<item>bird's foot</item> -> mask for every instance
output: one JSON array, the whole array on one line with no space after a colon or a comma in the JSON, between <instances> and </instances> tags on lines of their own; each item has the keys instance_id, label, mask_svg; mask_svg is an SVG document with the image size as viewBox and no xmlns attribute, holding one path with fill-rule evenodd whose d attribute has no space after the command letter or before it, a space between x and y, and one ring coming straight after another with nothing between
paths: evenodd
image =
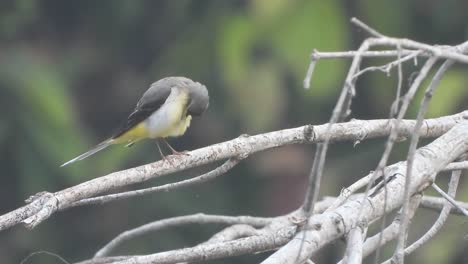
<instances>
[{"instance_id":1,"label":"bird's foot","mask_svg":"<svg viewBox=\"0 0 468 264\"><path fill-rule=\"evenodd\" d=\"M163 140L169 148L171 151L173 156L174 155L178 155L176 156L185 155L190 155L189 152L190 151L180 151L180 152L176 150L164 139Z\"/></svg>"},{"instance_id":2,"label":"bird's foot","mask_svg":"<svg viewBox=\"0 0 468 264\"><path fill-rule=\"evenodd\" d=\"M183 155L190 155L189 152L190 151L180 151L182 152L177 151L175 152L173 152L172 155L164 156L162 156L162 160L163 160L169 163L173 166L174 166L174 162L173 164L174 159L176 159L182 156Z\"/></svg>"},{"instance_id":3,"label":"bird's foot","mask_svg":"<svg viewBox=\"0 0 468 264\"><path fill-rule=\"evenodd\" d=\"M167 162L173 166L174 166L173 159L176 157L171 155L169 156L162 156L162 160L166 162Z\"/></svg>"},{"instance_id":4,"label":"bird's foot","mask_svg":"<svg viewBox=\"0 0 468 264\"><path fill-rule=\"evenodd\" d=\"M172 151L172 155L179 156L183 155L190 156L189 150L188 152L187 150L181 151L177 151L173 149Z\"/></svg>"}]
</instances>

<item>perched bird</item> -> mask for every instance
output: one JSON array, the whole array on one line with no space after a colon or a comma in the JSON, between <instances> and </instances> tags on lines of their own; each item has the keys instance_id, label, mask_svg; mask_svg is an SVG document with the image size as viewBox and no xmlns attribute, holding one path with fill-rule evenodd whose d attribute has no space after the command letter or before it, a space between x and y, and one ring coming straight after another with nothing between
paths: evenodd
<instances>
[{"instance_id":1,"label":"perched bird","mask_svg":"<svg viewBox=\"0 0 468 264\"><path fill-rule=\"evenodd\" d=\"M175 137L183 135L189 126L193 116L198 116L205 112L209 104L209 97L207 89L204 85L184 77L167 77L156 82L151 85L138 102L134 110L128 117L126 121L112 137L100 143L90 150L63 164L61 167L86 158L114 144L125 144L129 146L142 139L148 138L157 139L162 139L167 144L174 154L179 154L164 139L168 137ZM159 144L157 144L159 150L163 158L165 158L160 148Z\"/></svg>"}]
</instances>

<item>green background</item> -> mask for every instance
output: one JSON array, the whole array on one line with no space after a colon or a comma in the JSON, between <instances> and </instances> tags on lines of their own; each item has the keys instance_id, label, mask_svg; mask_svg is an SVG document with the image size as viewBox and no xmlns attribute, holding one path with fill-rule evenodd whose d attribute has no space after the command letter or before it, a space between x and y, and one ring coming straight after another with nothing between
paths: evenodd
<instances>
[{"instance_id":1,"label":"green background","mask_svg":"<svg viewBox=\"0 0 468 264\"><path fill-rule=\"evenodd\" d=\"M345 1L265 0L243 1L108 1L61 1L3 0L0 7L0 214L6 213L22 205L25 198L40 191L56 191L111 172L155 161L160 158L155 143L148 140L129 148L115 146L88 159L64 168L58 166L112 134L130 112L141 95L153 81L168 76L186 76L208 86L211 99L208 111L201 118L195 118L185 136L170 141L177 150L194 149L231 139L245 133L254 134L309 124L320 124L328 120L350 63L349 59L321 61L317 65L310 90L303 89L302 84L313 48L323 51L339 51L356 49L367 34L348 23L354 15L387 35L409 38L432 44L457 44L468 39L468 2L462 0L432 1ZM59 213L31 231L19 226L0 233L0 263L18 263L33 251L46 250L58 254L71 262L90 258L97 249L122 231L159 219L199 212L214 214L272 216L286 213L301 205L314 151L314 145L285 147L254 155L221 178L201 185L168 193L160 193L99 206L77 208ZM333 195L375 167L383 147L384 139L367 141L354 148L351 142L331 146L326 166L322 195ZM468 223L460 217L452 217L440 233L424 247L408 257L408 263L468 263L467 244ZM382 73L365 74L358 82L357 96L352 105L352 118L366 119L387 118L396 87L396 71L389 77ZM118 254L145 254L193 245L207 239L223 226L208 225L174 228L134 240L118 249ZM467 86L467 67L457 65L446 74L430 105L429 116L451 114L466 109L468 97ZM410 242L420 236L436 218L438 214L421 209L411 225ZM343 254L343 242L338 241L318 254L317 263L335 263ZM208 166L134 186L139 189L196 175L212 167ZM209 262L214 263L257 263L269 254L268 253ZM26 263L62 263L51 256L37 255ZM408 143L400 143L392 157L392 162L404 159ZM468 201L468 187L463 177L457 199ZM408 87L406 79L419 68L411 62L405 68L404 90ZM365 60L365 65L384 64L387 60ZM421 92L408 116L415 117ZM386 258L392 253L393 244L383 250Z\"/></svg>"}]
</instances>

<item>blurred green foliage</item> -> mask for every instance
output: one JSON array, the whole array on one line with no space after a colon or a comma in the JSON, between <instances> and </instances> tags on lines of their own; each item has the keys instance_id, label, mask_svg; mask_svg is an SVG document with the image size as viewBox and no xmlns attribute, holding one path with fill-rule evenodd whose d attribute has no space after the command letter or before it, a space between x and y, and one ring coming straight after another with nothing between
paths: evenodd
<instances>
[{"instance_id":1,"label":"blurred green foliage","mask_svg":"<svg viewBox=\"0 0 468 264\"><path fill-rule=\"evenodd\" d=\"M303 77L309 61L305 54L309 54L312 46L322 49L340 50L345 47L345 23L343 13L336 1L309 1L298 4L293 1L254 1L250 10L243 15L226 17L219 38L219 57L222 61L222 72L227 84L228 92L231 99L227 106L232 114L240 118L244 128L255 132L278 127L287 110L288 106L283 100L289 96L285 81L288 76L296 80L296 88ZM314 96L324 96L332 94L338 89L338 83L335 77L343 71L344 61L339 65L321 64L317 69L313 85L317 87L312 92L304 93L311 102L316 100ZM318 25L326 22L327 27L312 33L309 28L302 25ZM262 98L262 104L255 103Z\"/></svg>"},{"instance_id":2,"label":"blurred green foliage","mask_svg":"<svg viewBox=\"0 0 468 264\"><path fill-rule=\"evenodd\" d=\"M210 109L203 117L195 119L186 136L170 141L179 149L193 149L230 139L244 133L253 134L311 123L318 124L328 120L348 67L350 60L319 61L313 77L311 90L302 89L302 84L309 62L310 51L315 48L321 51L339 51L356 49L366 34L350 25L349 18L356 16L386 34L440 44L456 44L468 39L467 2L458 0L438 1L346 1L268 0L234 1L183 0L173 1L99 1L20 0L1 2L0 8L0 142L2 173L0 188L0 214L21 206L26 197L40 191L55 191L110 172L156 160L159 156L154 143L148 140L137 144L131 148L115 147L64 169L58 166L108 137L132 109L135 103L151 82L169 75L183 75L206 84L211 96ZM222 214L278 215L296 208L301 202L312 159L313 146L291 146L251 157L221 179L185 190L146 196L95 207L73 209L59 214L31 232L17 227L0 234L0 263L18 263L31 252L45 250L57 253L70 261L88 258L101 246L122 231L162 218L199 212ZM383 146L383 140L360 143L357 148L344 144L332 146L325 173L323 195L334 195L361 175L374 168ZM377 72L364 75L358 82L357 96L353 104L353 118L387 118L397 83L395 69L390 76ZM121 248L119 253L146 253L193 245L208 238L219 226L172 229L136 240ZM466 109L468 97L466 67L456 66L445 75L431 103L428 116L440 116ZM444 229L443 235L408 258L411 263L458 263L468 258L463 249L463 235L458 231L463 223L455 221ZM201 168L134 186L139 188L196 175L209 168ZM321 254L319 263L335 263L342 254L342 247L336 246ZM264 254L209 263L255 263L264 258ZM404 158L408 145L402 143L392 156L393 162ZM408 87L406 79L424 62L418 60L418 65L406 64L404 90ZM36 256L27 263L60 263L49 256ZM423 92L413 101L410 116L415 116ZM435 217L433 213L417 219L427 226ZM384 64L389 60L366 60L366 64ZM415 237L426 229L414 227ZM467 199L466 183L460 197Z\"/></svg>"}]
</instances>

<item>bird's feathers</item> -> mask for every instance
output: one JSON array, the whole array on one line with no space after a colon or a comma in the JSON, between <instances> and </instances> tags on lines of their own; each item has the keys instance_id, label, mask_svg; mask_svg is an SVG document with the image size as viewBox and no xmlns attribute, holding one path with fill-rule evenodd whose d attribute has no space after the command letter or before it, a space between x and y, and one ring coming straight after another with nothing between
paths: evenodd
<instances>
[{"instance_id":1,"label":"bird's feathers","mask_svg":"<svg viewBox=\"0 0 468 264\"><path fill-rule=\"evenodd\" d=\"M113 139L109 139L105 141L104 141L97 145L95 147L84 153L69 161L68 161L60 166L61 167L65 166L77 161L82 160L104 149L113 144Z\"/></svg>"},{"instance_id":2,"label":"bird's feathers","mask_svg":"<svg viewBox=\"0 0 468 264\"><path fill-rule=\"evenodd\" d=\"M159 82L156 82L147 90L137 104L134 110L128 117L124 124L116 131L112 137L114 139L119 137L131 129L135 126L139 124L151 115L155 111L163 105L170 93L172 87L167 87L159 85L155 85Z\"/></svg>"},{"instance_id":3,"label":"bird's feathers","mask_svg":"<svg viewBox=\"0 0 468 264\"><path fill-rule=\"evenodd\" d=\"M152 84L148 90L146 91L138 102L133 112L130 114L125 122L114 134L112 138L116 139L143 121L150 116L163 105L170 94L173 87L177 87L188 91L190 100L188 108L188 113L197 116L202 114L208 106L208 92L205 86L199 83L184 77L166 77Z\"/></svg>"},{"instance_id":4,"label":"bird's feathers","mask_svg":"<svg viewBox=\"0 0 468 264\"><path fill-rule=\"evenodd\" d=\"M172 88L176 87L185 91L186 97L183 104L185 109L180 115L176 114L171 111L170 115L181 116L173 130L167 131L166 136L177 136L182 135L190 124L191 115L201 115L207 109L209 101L208 91L204 85L184 77L167 77L153 83L138 102L134 110L111 138L99 144L87 152L63 164L62 166L84 159L107 147L112 144L126 143L130 145L142 138L152 136L148 130L144 121L150 117L165 104L171 93ZM148 121L149 125L151 125L151 121ZM165 137L162 133L160 136Z\"/></svg>"}]
</instances>

